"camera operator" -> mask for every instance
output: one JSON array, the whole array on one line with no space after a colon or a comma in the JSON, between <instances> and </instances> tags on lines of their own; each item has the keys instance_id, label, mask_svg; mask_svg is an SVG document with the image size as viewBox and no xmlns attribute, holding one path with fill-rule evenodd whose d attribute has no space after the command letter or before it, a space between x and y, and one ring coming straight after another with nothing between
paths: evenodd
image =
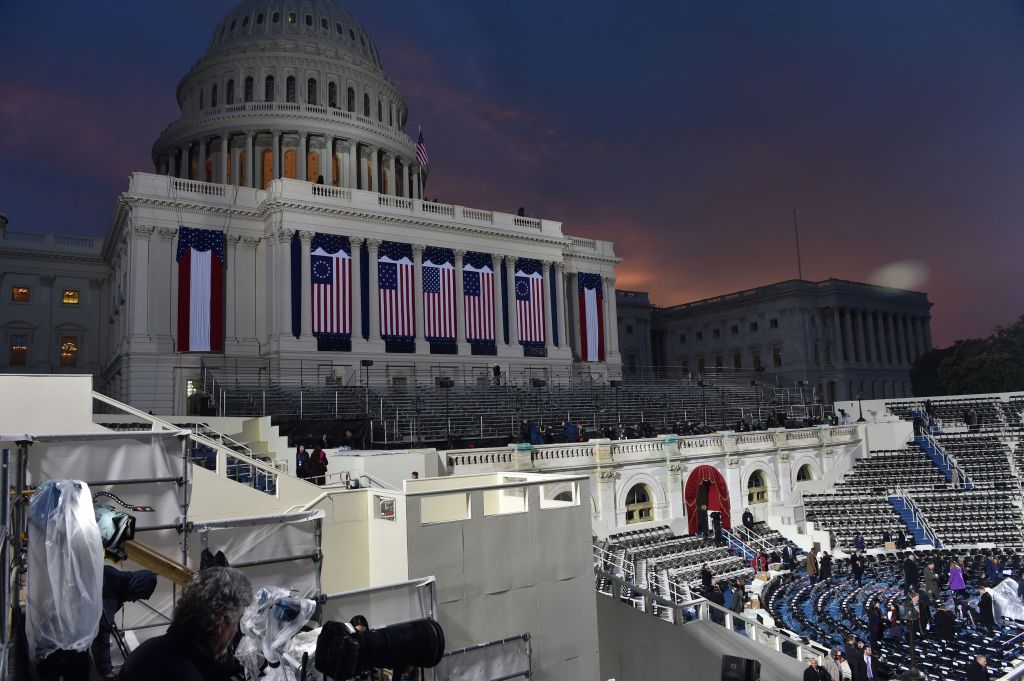
<instances>
[{"instance_id":1,"label":"camera operator","mask_svg":"<svg viewBox=\"0 0 1024 681\"><path fill-rule=\"evenodd\" d=\"M146 641L128 656L119 676L121 681L220 681L229 679L241 670L239 663L232 657L224 655L238 631L240 618L252 599L252 588L249 581L241 571L226 566L203 570L189 582L175 608L171 625L164 635Z\"/></svg>"}]
</instances>

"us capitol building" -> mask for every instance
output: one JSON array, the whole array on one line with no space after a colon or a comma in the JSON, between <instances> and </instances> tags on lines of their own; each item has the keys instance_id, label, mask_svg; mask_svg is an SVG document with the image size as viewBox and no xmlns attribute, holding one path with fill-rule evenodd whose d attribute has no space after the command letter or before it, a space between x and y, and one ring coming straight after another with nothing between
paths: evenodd
<instances>
[{"instance_id":1,"label":"us capitol building","mask_svg":"<svg viewBox=\"0 0 1024 681\"><path fill-rule=\"evenodd\" d=\"M369 361L390 378L476 374L482 379L497 365L509 376L549 377L585 373L602 382L622 375L616 332L615 257L612 243L564 234L560 222L429 201L423 197L426 157L404 130L410 112L393 82L384 74L374 41L354 18L331 0L295 3L243 0L214 29L209 46L176 88L181 117L165 128L151 149L155 172L132 172L105 239L35 233L0 219L0 325L3 331L0 372L93 372L99 390L138 407L162 413L184 413L187 388L205 365L302 366L329 366L331 380L352 384Z\"/></svg>"}]
</instances>

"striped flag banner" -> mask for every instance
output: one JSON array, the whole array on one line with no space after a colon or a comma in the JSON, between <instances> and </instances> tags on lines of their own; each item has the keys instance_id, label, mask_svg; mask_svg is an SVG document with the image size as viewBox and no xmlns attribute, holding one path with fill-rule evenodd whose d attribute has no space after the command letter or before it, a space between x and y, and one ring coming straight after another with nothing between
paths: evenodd
<instances>
[{"instance_id":1,"label":"striped flag banner","mask_svg":"<svg viewBox=\"0 0 1024 681\"><path fill-rule=\"evenodd\" d=\"M181 226L179 230L176 258L178 266L178 352L224 352L224 279L225 245L224 233L220 231L188 228Z\"/></svg>"},{"instance_id":2,"label":"striped flag banner","mask_svg":"<svg viewBox=\"0 0 1024 681\"><path fill-rule=\"evenodd\" d=\"M350 240L346 237L318 233L314 236L311 246L311 277L312 331L314 335L322 337L331 336L346 339L351 337L352 323L352 261Z\"/></svg>"},{"instance_id":3,"label":"striped flag banner","mask_svg":"<svg viewBox=\"0 0 1024 681\"><path fill-rule=\"evenodd\" d=\"M494 274L490 255L481 253L470 252L466 254L463 267L464 316L466 322L466 339L471 342L485 342L493 343L495 339L494 316Z\"/></svg>"},{"instance_id":4,"label":"striped flag banner","mask_svg":"<svg viewBox=\"0 0 1024 681\"><path fill-rule=\"evenodd\" d=\"M382 242L378 258L379 328L381 338L387 340L412 340L415 336L414 285L414 266L410 245L393 242Z\"/></svg>"},{"instance_id":5,"label":"striped flag banner","mask_svg":"<svg viewBox=\"0 0 1024 681\"><path fill-rule=\"evenodd\" d=\"M516 264L515 282L518 328L518 341L523 346L542 346L545 342L545 327L543 298L544 292L544 284L539 260L519 259Z\"/></svg>"},{"instance_id":6,"label":"striped flag banner","mask_svg":"<svg viewBox=\"0 0 1024 681\"><path fill-rule=\"evenodd\" d=\"M454 262L436 263L431 259L423 262L423 295L424 335L429 340L452 341L456 340L456 328L455 291L456 287Z\"/></svg>"},{"instance_id":7,"label":"striped flag banner","mask_svg":"<svg viewBox=\"0 0 1024 681\"><path fill-rule=\"evenodd\" d=\"M605 361L604 343L603 314L603 291L601 275L591 273L579 273L578 278L578 286L580 318L581 357L583 361L592 362Z\"/></svg>"}]
</instances>

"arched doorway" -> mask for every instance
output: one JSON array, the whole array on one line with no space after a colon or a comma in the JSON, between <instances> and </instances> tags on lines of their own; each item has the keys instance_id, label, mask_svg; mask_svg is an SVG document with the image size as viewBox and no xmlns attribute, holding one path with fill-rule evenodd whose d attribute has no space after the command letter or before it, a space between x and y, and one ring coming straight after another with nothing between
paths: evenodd
<instances>
[{"instance_id":1,"label":"arched doorway","mask_svg":"<svg viewBox=\"0 0 1024 681\"><path fill-rule=\"evenodd\" d=\"M768 499L768 487L764 472L759 469L755 469L751 474L747 483L747 501L748 505L767 503Z\"/></svg>"},{"instance_id":2,"label":"arched doorway","mask_svg":"<svg viewBox=\"0 0 1024 681\"><path fill-rule=\"evenodd\" d=\"M653 504L649 488L644 484L640 483L633 486L627 494L626 501L626 510L625 523L629 524L649 521L653 519Z\"/></svg>"},{"instance_id":3,"label":"arched doorway","mask_svg":"<svg viewBox=\"0 0 1024 681\"><path fill-rule=\"evenodd\" d=\"M705 505L707 511L721 511L722 526L726 529L731 528L731 515L728 489L725 480L719 471L710 465L700 465L688 477L683 489L688 521L688 527L690 534L697 534L699 512Z\"/></svg>"}]
</instances>

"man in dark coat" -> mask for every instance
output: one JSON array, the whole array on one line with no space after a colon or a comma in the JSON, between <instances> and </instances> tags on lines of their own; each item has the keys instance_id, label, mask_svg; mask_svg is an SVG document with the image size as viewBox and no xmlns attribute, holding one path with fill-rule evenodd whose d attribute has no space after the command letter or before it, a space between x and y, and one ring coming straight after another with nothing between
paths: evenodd
<instances>
[{"instance_id":1,"label":"man in dark coat","mask_svg":"<svg viewBox=\"0 0 1024 681\"><path fill-rule=\"evenodd\" d=\"M883 545L886 543L892 542L892 533L888 530L883 530L881 537Z\"/></svg>"},{"instance_id":2,"label":"man in dark coat","mask_svg":"<svg viewBox=\"0 0 1024 681\"><path fill-rule=\"evenodd\" d=\"M987 658L983 655L978 655L975 659L966 666L967 681L986 681L989 677L987 670Z\"/></svg>"},{"instance_id":3,"label":"man in dark coat","mask_svg":"<svg viewBox=\"0 0 1024 681\"><path fill-rule=\"evenodd\" d=\"M754 525L754 519L751 512L748 508L743 511L742 517L742 522L743 526L749 530L753 531Z\"/></svg>"},{"instance_id":4,"label":"man in dark coat","mask_svg":"<svg viewBox=\"0 0 1024 681\"><path fill-rule=\"evenodd\" d=\"M862 580L865 567L865 556L858 550L851 558L850 564L853 577L858 586L862 584Z\"/></svg>"},{"instance_id":5,"label":"man in dark coat","mask_svg":"<svg viewBox=\"0 0 1024 681\"><path fill-rule=\"evenodd\" d=\"M783 564L783 568L787 570L791 570L793 565L793 550L788 544L783 547L781 556Z\"/></svg>"},{"instance_id":6,"label":"man in dark coat","mask_svg":"<svg viewBox=\"0 0 1024 681\"><path fill-rule=\"evenodd\" d=\"M913 553L908 553L903 562L904 584L904 590L909 591L917 586L918 580L918 570Z\"/></svg>"},{"instance_id":7,"label":"man in dark coat","mask_svg":"<svg viewBox=\"0 0 1024 681\"><path fill-rule=\"evenodd\" d=\"M149 599L155 590L157 583L157 575L149 570L123 571L109 565L104 565L102 591L104 616L101 618L99 631L91 646L93 661L99 676L104 679L115 679L110 654L110 636L113 631L111 626L117 613L126 602Z\"/></svg>"},{"instance_id":8,"label":"man in dark coat","mask_svg":"<svg viewBox=\"0 0 1024 681\"><path fill-rule=\"evenodd\" d=\"M856 680L860 679L860 664L862 661L862 650L857 646L855 637L852 635L848 635L846 641L844 648L844 655L851 672L852 678Z\"/></svg>"},{"instance_id":9,"label":"man in dark coat","mask_svg":"<svg viewBox=\"0 0 1024 681\"><path fill-rule=\"evenodd\" d=\"M707 594L711 592L713 581L713 574L706 562L702 567L700 573L701 574L702 588L705 594Z\"/></svg>"},{"instance_id":10,"label":"man in dark coat","mask_svg":"<svg viewBox=\"0 0 1024 681\"><path fill-rule=\"evenodd\" d=\"M942 604L937 611L934 618L934 631L937 638L946 641L953 641L955 638L955 617L945 604Z\"/></svg>"},{"instance_id":11,"label":"man in dark coat","mask_svg":"<svg viewBox=\"0 0 1024 681\"><path fill-rule=\"evenodd\" d=\"M817 658L812 657L809 662L808 667L805 668L803 675L803 681L820 681L822 677L820 671L817 660Z\"/></svg>"},{"instance_id":12,"label":"man in dark coat","mask_svg":"<svg viewBox=\"0 0 1024 681\"><path fill-rule=\"evenodd\" d=\"M857 551L862 551L866 550L866 544L864 539L860 531L857 531L854 538L854 546Z\"/></svg>"},{"instance_id":13,"label":"man in dark coat","mask_svg":"<svg viewBox=\"0 0 1024 681\"><path fill-rule=\"evenodd\" d=\"M995 621L992 597L987 588L983 586L979 588L981 595L978 602L979 614L979 626L986 629L990 630L995 627Z\"/></svg>"},{"instance_id":14,"label":"man in dark coat","mask_svg":"<svg viewBox=\"0 0 1024 681\"><path fill-rule=\"evenodd\" d=\"M919 623L920 627L919 631L922 636L926 636L929 628L932 623L931 605L932 601L926 589L920 588L915 591L918 596L918 605L920 613L920 618Z\"/></svg>"},{"instance_id":15,"label":"man in dark coat","mask_svg":"<svg viewBox=\"0 0 1024 681\"><path fill-rule=\"evenodd\" d=\"M827 551L823 551L822 556L819 561L819 580L825 582L830 582L832 575L832 559Z\"/></svg>"},{"instance_id":16,"label":"man in dark coat","mask_svg":"<svg viewBox=\"0 0 1024 681\"><path fill-rule=\"evenodd\" d=\"M883 630L883 625L882 614L879 606L876 602L868 609L868 626L869 642L873 647L877 647L882 636Z\"/></svg>"}]
</instances>

